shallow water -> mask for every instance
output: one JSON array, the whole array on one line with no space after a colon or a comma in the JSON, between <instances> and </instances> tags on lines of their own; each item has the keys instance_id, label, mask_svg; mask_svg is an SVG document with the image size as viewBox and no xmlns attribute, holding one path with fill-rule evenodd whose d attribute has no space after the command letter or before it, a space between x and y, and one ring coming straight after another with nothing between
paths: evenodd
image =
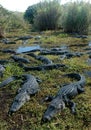
<instances>
[{"instance_id":1,"label":"shallow water","mask_svg":"<svg viewBox=\"0 0 91 130\"><path fill-rule=\"evenodd\" d=\"M42 48L38 45L34 45L36 46L21 46L17 48L16 53L22 53L31 51L40 50Z\"/></svg>"}]
</instances>

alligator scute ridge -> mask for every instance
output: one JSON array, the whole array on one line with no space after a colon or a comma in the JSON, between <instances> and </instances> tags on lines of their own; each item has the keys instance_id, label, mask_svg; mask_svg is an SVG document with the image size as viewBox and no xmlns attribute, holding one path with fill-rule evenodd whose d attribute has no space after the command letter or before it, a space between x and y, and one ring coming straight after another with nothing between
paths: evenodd
<instances>
[{"instance_id":1,"label":"alligator scute ridge","mask_svg":"<svg viewBox=\"0 0 91 130\"><path fill-rule=\"evenodd\" d=\"M64 64L60 64L56 63L58 64L49 64L37 66L32 67L34 66L29 67L31 66L26 66L22 64L20 64L24 69L24 70L28 71L29 70L39 70L37 71L46 70L50 70L54 69L65 68L63 67L67 68L69 67Z\"/></svg>"},{"instance_id":2,"label":"alligator scute ridge","mask_svg":"<svg viewBox=\"0 0 91 130\"><path fill-rule=\"evenodd\" d=\"M27 55L34 57L36 59L41 61L46 64L52 64L52 61L49 59L41 55L36 55L33 53L31 53Z\"/></svg>"},{"instance_id":3,"label":"alligator scute ridge","mask_svg":"<svg viewBox=\"0 0 91 130\"><path fill-rule=\"evenodd\" d=\"M11 56L11 57L14 61L26 63L27 63L31 62L26 58L15 55Z\"/></svg>"}]
</instances>

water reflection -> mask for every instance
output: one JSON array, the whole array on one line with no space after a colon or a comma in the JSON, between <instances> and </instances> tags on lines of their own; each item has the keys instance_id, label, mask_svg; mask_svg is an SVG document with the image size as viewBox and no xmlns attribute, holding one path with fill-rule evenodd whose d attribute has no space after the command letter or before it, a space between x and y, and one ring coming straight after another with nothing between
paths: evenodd
<instances>
[{"instance_id":1,"label":"water reflection","mask_svg":"<svg viewBox=\"0 0 91 130\"><path fill-rule=\"evenodd\" d=\"M40 50L41 49L39 45L35 45L37 46L20 46L16 51L16 53L22 53L31 51Z\"/></svg>"}]
</instances>

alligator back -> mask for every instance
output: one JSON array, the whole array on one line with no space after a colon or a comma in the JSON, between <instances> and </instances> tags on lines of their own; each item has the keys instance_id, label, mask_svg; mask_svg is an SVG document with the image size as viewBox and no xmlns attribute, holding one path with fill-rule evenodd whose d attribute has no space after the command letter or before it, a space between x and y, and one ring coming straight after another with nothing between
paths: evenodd
<instances>
[{"instance_id":1,"label":"alligator back","mask_svg":"<svg viewBox=\"0 0 91 130\"><path fill-rule=\"evenodd\" d=\"M71 73L64 75L67 76L71 78L74 78L78 81L75 83L79 83L82 87L83 86L87 83L86 82L85 76L82 75L77 73Z\"/></svg>"},{"instance_id":2,"label":"alligator back","mask_svg":"<svg viewBox=\"0 0 91 130\"><path fill-rule=\"evenodd\" d=\"M65 96L65 95L70 98L71 98L77 95L79 92L80 91L81 92L85 91L84 90L84 88L83 88L85 84L86 81L84 76L83 76L79 74L73 73L69 73L71 74L66 74L66 76L74 78L76 78L78 81L64 86L60 88L60 89L57 94L57 96ZM78 91L78 90L79 90L79 91Z\"/></svg>"},{"instance_id":3,"label":"alligator back","mask_svg":"<svg viewBox=\"0 0 91 130\"><path fill-rule=\"evenodd\" d=\"M26 79L25 83L22 85L21 90L20 88L18 92L20 93L22 92L26 92L30 95L32 95L35 94L38 90L39 92L39 86L38 82L37 82L35 77L34 76L29 74L26 74L22 76L26 78Z\"/></svg>"},{"instance_id":4,"label":"alligator back","mask_svg":"<svg viewBox=\"0 0 91 130\"><path fill-rule=\"evenodd\" d=\"M19 62L28 63L30 62L28 59L14 55L12 56L11 56L14 60Z\"/></svg>"}]
</instances>

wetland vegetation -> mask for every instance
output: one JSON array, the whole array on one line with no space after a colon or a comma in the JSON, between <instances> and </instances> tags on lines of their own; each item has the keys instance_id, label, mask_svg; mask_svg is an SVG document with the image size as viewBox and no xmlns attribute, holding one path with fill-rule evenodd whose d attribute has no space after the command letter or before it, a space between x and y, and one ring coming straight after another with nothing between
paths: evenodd
<instances>
[{"instance_id":1,"label":"wetland vegetation","mask_svg":"<svg viewBox=\"0 0 91 130\"><path fill-rule=\"evenodd\" d=\"M24 14L19 13L18 12L14 13L8 11L1 6L0 7L0 14L2 14L0 17L0 63L6 68L3 72L3 76L0 77L0 83L9 77L15 75L21 76L23 74L31 74L43 81L39 85L41 90L36 94L30 98L30 100L23 105L20 109L11 116L8 115L9 109L17 93L17 91L21 86L24 79L20 78L10 83L4 87L0 89L0 129L3 130L63 130L91 130L91 72L90 74L91 68L91 60L90 62L91 54L91 49L90 45L91 41L91 4L89 3L80 2L72 3L68 3L60 6L58 1L49 2L45 2L34 5L29 7ZM50 102L42 102L45 97L49 95L55 96L58 91L62 85L69 84L76 81L72 78L62 77L63 75L68 73L79 73L85 76L86 79L85 92L81 94L76 96L73 100L76 104L76 108L77 114L73 115L70 111L68 107L67 107L59 113L57 113L53 119L49 122L45 123L41 125L41 121L43 114L47 108ZM29 71L24 70L24 66L31 67L39 66L46 64L34 57L34 54L38 56L42 55L47 58L55 64L63 64L67 66L62 68L61 67L47 70L43 69L41 71L37 70L27 70ZM12 58L13 54L18 56L29 60L29 63L25 63L14 61ZM13 40L16 44L7 44L2 40L6 39L13 42ZM29 17L29 11L33 12ZM54 16L53 13L57 13L55 17L49 17ZM47 52L50 54L43 54L43 52ZM56 53L54 55L53 53L56 49ZM23 39L18 40L21 36ZM26 50L28 46L30 50ZM29 35L32 38L28 38ZM20 50L20 53L16 53ZM23 15L25 16L23 20ZM8 18L10 20L7 22ZM21 48L23 50L21 53ZM28 20L28 22L25 21ZM64 52L67 51L67 53Z\"/></svg>"}]
</instances>

